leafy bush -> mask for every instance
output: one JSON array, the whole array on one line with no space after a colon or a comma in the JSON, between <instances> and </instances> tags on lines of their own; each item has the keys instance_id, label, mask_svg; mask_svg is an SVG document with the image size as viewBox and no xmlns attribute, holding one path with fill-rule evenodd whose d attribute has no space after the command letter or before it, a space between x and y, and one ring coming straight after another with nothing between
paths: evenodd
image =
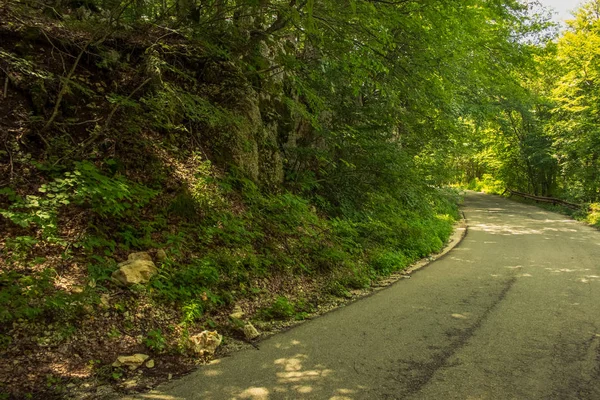
<instances>
[{"instance_id":1,"label":"leafy bush","mask_svg":"<svg viewBox=\"0 0 600 400\"><path fill-rule=\"evenodd\" d=\"M501 180L495 179L492 175L488 174L484 174L482 179L476 178L470 181L466 188L469 190L493 194L499 194L503 193L506 188L506 184Z\"/></svg>"},{"instance_id":2,"label":"leafy bush","mask_svg":"<svg viewBox=\"0 0 600 400\"><path fill-rule=\"evenodd\" d=\"M409 265L409 261L403 253L403 251L382 249L378 251L375 251L371 256L371 261L370 263L377 273L382 275L386 275L402 269Z\"/></svg>"},{"instance_id":3,"label":"leafy bush","mask_svg":"<svg viewBox=\"0 0 600 400\"><path fill-rule=\"evenodd\" d=\"M95 301L89 292L71 294L55 289L53 283L57 273L52 269L46 269L40 273L33 275L23 275L13 271L4 272L0 273L0 324L7 326L13 321L19 319L33 320L44 315L51 316L55 318L63 317L74 318L82 311L84 305Z\"/></svg>"},{"instance_id":4,"label":"leafy bush","mask_svg":"<svg viewBox=\"0 0 600 400\"><path fill-rule=\"evenodd\" d=\"M156 192L142 186L129 181L121 176L109 177L100 172L94 164L86 161L76 162L73 172L65 172L62 176L40 186L38 190L40 195L17 196L14 191L7 189L0 193L6 195L12 204L6 209L0 209L0 214L19 226L26 227L34 225L40 228L42 233L46 239L59 240L56 236L57 227L57 217L60 208L72 203L81 206L87 206L100 217L122 218L128 215L132 215L132 209L137 209L146 205Z\"/></svg>"},{"instance_id":5,"label":"leafy bush","mask_svg":"<svg viewBox=\"0 0 600 400\"><path fill-rule=\"evenodd\" d=\"M294 316L296 312L296 310L293 303L283 296L278 296L270 306L259 311L259 315L266 319L279 319L281 320L288 319Z\"/></svg>"},{"instance_id":6,"label":"leafy bush","mask_svg":"<svg viewBox=\"0 0 600 400\"><path fill-rule=\"evenodd\" d=\"M219 281L219 272L214 263L210 258L194 259L190 265L182 265L171 262L164 262L159 273L150 283L151 288L157 293L158 297L168 300L188 304L191 308L190 314L201 314L205 309L220 303L220 298L212 293L210 289L216 287ZM196 302L196 301L204 296L204 301Z\"/></svg>"},{"instance_id":7,"label":"leafy bush","mask_svg":"<svg viewBox=\"0 0 600 400\"><path fill-rule=\"evenodd\" d=\"M588 223L597 227L600 228L600 203L593 203L591 204L590 205L589 212L586 218L587 223Z\"/></svg>"},{"instance_id":8,"label":"leafy bush","mask_svg":"<svg viewBox=\"0 0 600 400\"><path fill-rule=\"evenodd\" d=\"M151 350L158 352L164 351L167 345L167 342L160 329L154 329L149 332L144 340L144 344Z\"/></svg>"}]
</instances>

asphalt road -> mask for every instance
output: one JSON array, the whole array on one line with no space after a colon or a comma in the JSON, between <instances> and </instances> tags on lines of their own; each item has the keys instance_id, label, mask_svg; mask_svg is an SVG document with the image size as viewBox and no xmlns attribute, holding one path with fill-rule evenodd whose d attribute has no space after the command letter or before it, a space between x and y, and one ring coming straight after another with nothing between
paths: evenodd
<instances>
[{"instance_id":1,"label":"asphalt road","mask_svg":"<svg viewBox=\"0 0 600 400\"><path fill-rule=\"evenodd\" d=\"M412 275L411 280L403 280L369 297L261 342L259 350L246 350L202 368L190 375L137 398L160 400L189 399L410 399L600 399L600 232L560 215L493 196L468 193L463 209L469 226L466 238L446 256Z\"/></svg>"}]
</instances>

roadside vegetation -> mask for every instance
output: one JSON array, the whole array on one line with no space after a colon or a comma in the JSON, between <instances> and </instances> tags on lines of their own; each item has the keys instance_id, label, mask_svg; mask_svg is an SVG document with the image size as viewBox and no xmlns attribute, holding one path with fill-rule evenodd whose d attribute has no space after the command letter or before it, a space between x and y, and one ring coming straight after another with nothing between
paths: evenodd
<instances>
[{"instance_id":1,"label":"roadside vegetation","mask_svg":"<svg viewBox=\"0 0 600 400\"><path fill-rule=\"evenodd\" d=\"M476 133L469 138L468 150L458 159L455 169L460 170L462 187L500 194L507 188L535 195L559 198L569 202L582 205L582 210L574 214L577 218L598 227L600 203L600 134L598 117L600 77L599 51L600 35L600 1L587 1L582 4L568 21L563 32L543 47L544 51L536 55L531 61L531 68L520 77L524 88L508 98L500 100L508 106L500 110L496 117L476 126Z\"/></svg>"},{"instance_id":2,"label":"roadside vegetation","mask_svg":"<svg viewBox=\"0 0 600 400\"><path fill-rule=\"evenodd\" d=\"M110 392L144 390L214 356L197 351L193 339L208 330L218 354L255 339L264 334L289 321L303 320L357 294L444 246L458 217L459 194L446 186L453 183L546 191L598 203L594 154L597 135L585 118L595 116L595 100L569 108L561 99L580 99L576 92L550 90L551 84L572 79L563 38L554 44L554 29L544 9L516 1L349 1L215 0L207 1L17 0L0 3L0 359L0 399L85 397L98 398ZM146 268L137 283L123 283L123 267L134 264ZM575 122L552 134L543 130L561 116ZM142 354L139 368L127 357ZM593 67L585 79L597 79ZM548 74L562 72L562 81ZM536 180L548 172L550 181ZM587 144L573 144L581 136Z\"/></svg>"}]
</instances>

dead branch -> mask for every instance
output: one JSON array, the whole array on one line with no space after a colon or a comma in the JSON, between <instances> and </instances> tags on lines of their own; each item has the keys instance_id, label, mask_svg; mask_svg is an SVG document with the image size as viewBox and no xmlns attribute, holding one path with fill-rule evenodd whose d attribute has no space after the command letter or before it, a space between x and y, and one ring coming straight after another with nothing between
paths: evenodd
<instances>
[{"instance_id":1,"label":"dead branch","mask_svg":"<svg viewBox=\"0 0 600 400\"><path fill-rule=\"evenodd\" d=\"M39 132L40 134L44 132L52 125L58 114L61 103L64 96L69 88L69 85L73 75L83 55L86 51L89 46L92 42L90 39L84 46L80 52L72 66L67 75L62 82L61 88L58 94L53 111L50 117L47 121L43 128Z\"/></svg>"}]
</instances>

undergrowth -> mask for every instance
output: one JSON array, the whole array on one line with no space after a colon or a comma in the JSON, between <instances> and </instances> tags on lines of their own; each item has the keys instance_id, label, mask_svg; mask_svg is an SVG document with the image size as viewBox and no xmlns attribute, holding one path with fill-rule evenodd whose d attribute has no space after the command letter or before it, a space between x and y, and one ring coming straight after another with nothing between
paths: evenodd
<instances>
[{"instance_id":1,"label":"undergrowth","mask_svg":"<svg viewBox=\"0 0 600 400\"><path fill-rule=\"evenodd\" d=\"M0 322L7 324L19 319L36 319L43 315L53 319L59 318L58 309L73 317L68 306L97 302L93 294L115 287L109 276L117 267L113 257L126 251L166 248L169 255L148 287L148 292L156 301L180 305L186 324L201 320L214 309L231 304L244 294L239 288L251 286L255 279L276 274L333 277L326 286L331 294L344 295L344 290L368 287L373 280L402 269L416 260L440 249L448 238L457 215L456 207L449 197L431 188L428 194L429 204L411 211L390 196L374 197L365 209L349 218L326 218L306 199L289 192L265 193L252 181L231 175L219 180L199 176L193 185L204 182L218 200L213 202L194 194L170 196L140 184L131 182L120 175L110 175L90 163L75 163L72 172L62 172L38 188L36 194L19 194L9 187L2 191L4 208L0 210L3 216L28 234L6 238L3 253L8 269L0 272ZM85 260L89 269L84 292L73 294L56 289L53 284L58 275L52 267L28 273L28 266L45 261L35 259L39 246L58 246L64 258L73 257L74 251ZM72 204L90 215L85 232L71 242L62 237L57 222ZM286 308L280 297L271 310L262 314L269 318L291 317L294 313ZM156 206L170 200L171 204L161 210ZM176 221L177 232L170 231Z\"/></svg>"},{"instance_id":2,"label":"undergrowth","mask_svg":"<svg viewBox=\"0 0 600 400\"><path fill-rule=\"evenodd\" d=\"M397 125L377 123L382 112L365 106L361 115L345 112L347 106L355 107L356 92L334 93L317 79L323 74L296 72L263 76L257 70L271 71L272 62L262 53L240 55L186 31L166 37L158 27L148 25L148 39L125 29L116 36L103 19L47 19L34 7L19 5L0 19L0 33L12 32L0 52L0 69L6 73L6 100L0 105L3 115L16 115L13 120L1 121L0 180L0 353L29 360L44 352L60 360L65 354L86 353L85 370L102 381L121 382L129 373L110 367L117 353L139 351L139 346L154 355L186 356L186 338L202 329L214 329L240 336L226 316L236 304L250 305L248 319L258 322L306 319L323 302L348 296L440 249L451 234L453 221L458 218L456 192L431 187L397 137ZM130 253L146 251L157 261L159 272L146 285L120 286L111 276ZM40 373L37 382L63 390L62 381L44 360L47 376ZM98 348L89 347L87 340L97 340ZM39 352L24 352L29 348L45 349ZM0 367L0 375L13 375Z\"/></svg>"}]
</instances>

